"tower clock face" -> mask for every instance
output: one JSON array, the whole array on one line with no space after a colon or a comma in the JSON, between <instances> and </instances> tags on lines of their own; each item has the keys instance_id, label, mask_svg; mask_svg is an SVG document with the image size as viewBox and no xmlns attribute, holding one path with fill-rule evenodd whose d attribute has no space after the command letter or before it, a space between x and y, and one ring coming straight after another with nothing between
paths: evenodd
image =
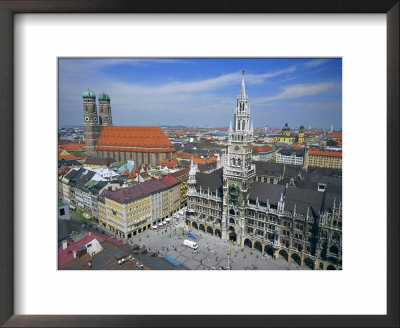
<instances>
[{"instance_id":1,"label":"tower clock face","mask_svg":"<svg viewBox=\"0 0 400 328\"><path fill-rule=\"evenodd\" d=\"M239 146L235 146L234 149L234 150L238 151L236 150L239 150Z\"/></svg>"},{"instance_id":2,"label":"tower clock face","mask_svg":"<svg viewBox=\"0 0 400 328\"><path fill-rule=\"evenodd\" d=\"M85 121L89 121L89 117L85 117Z\"/></svg>"}]
</instances>

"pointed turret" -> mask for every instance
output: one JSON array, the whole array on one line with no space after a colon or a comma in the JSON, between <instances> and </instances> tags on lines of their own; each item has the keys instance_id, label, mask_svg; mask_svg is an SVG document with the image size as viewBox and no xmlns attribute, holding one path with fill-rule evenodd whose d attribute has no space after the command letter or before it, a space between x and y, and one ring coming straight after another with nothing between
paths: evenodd
<instances>
[{"instance_id":1,"label":"pointed turret","mask_svg":"<svg viewBox=\"0 0 400 328\"><path fill-rule=\"evenodd\" d=\"M244 72L244 68L242 71L242 77L241 88L240 93L238 97L239 100L247 100L247 97L245 89Z\"/></svg>"}]
</instances>

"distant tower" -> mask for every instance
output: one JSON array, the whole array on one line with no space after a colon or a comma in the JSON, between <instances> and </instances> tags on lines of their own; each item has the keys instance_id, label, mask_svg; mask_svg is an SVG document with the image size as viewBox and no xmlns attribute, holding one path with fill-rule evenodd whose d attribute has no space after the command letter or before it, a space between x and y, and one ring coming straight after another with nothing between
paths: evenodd
<instances>
[{"instance_id":1,"label":"distant tower","mask_svg":"<svg viewBox=\"0 0 400 328\"><path fill-rule=\"evenodd\" d=\"M304 127L305 126L301 125L299 131L298 139L298 143L304 143Z\"/></svg>"},{"instance_id":2,"label":"distant tower","mask_svg":"<svg viewBox=\"0 0 400 328\"><path fill-rule=\"evenodd\" d=\"M289 128L288 123L285 123L285 125L282 130L282 135L285 136L290 136L290 126Z\"/></svg>"},{"instance_id":3,"label":"distant tower","mask_svg":"<svg viewBox=\"0 0 400 328\"><path fill-rule=\"evenodd\" d=\"M308 170L309 158L309 145L307 141L305 147L304 151L303 168L303 169L307 171Z\"/></svg>"},{"instance_id":4,"label":"distant tower","mask_svg":"<svg viewBox=\"0 0 400 328\"><path fill-rule=\"evenodd\" d=\"M333 131L333 125L331 125L330 130L331 134Z\"/></svg>"},{"instance_id":5,"label":"distant tower","mask_svg":"<svg viewBox=\"0 0 400 328\"><path fill-rule=\"evenodd\" d=\"M111 112L110 99L109 95L108 95L103 92L98 96L99 106L99 122L101 126L112 126L112 116Z\"/></svg>"},{"instance_id":6,"label":"distant tower","mask_svg":"<svg viewBox=\"0 0 400 328\"><path fill-rule=\"evenodd\" d=\"M83 125L84 139L86 154L91 156L95 154L95 148L100 132L100 126L98 120L97 113L96 100L96 96L94 92L89 89L84 91L82 95L83 99L83 103L84 121Z\"/></svg>"}]
</instances>

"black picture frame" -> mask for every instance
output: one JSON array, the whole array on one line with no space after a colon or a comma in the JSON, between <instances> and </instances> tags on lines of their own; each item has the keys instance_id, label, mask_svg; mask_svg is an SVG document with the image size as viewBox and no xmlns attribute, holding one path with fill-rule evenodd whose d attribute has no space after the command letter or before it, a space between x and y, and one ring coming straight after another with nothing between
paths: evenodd
<instances>
[{"instance_id":1,"label":"black picture frame","mask_svg":"<svg viewBox=\"0 0 400 328\"><path fill-rule=\"evenodd\" d=\"M180 327L215 326L318 327L399 327L399 153L399 0L273 0L269 1L251 0L208 0L196 1L174 0L170 1L162 0L133 1L111 0L76 1L72 0L42 0L36 1L0 0L0 104L1 108L0 131L1 162L0 179L1 183L0 194L1 213L0 226L0 323L6 327L86 327L171 326ZM387 315L312 315L300 316L296 315L240 316L150 316L99 316L81 315L77 316L59 315L14 315L13 278L13 211L14 197L13 178L14 172L13 143L13 19L15 13L385 13L387 18Z\"/></svg>"}]
</instances>

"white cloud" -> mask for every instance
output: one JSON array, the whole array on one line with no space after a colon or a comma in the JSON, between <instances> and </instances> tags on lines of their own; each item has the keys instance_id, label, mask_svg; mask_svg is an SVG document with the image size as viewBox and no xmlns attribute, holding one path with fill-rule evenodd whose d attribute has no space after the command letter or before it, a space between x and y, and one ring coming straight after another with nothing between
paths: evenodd
<instances>
[{"instance_id":1,"label":"white cloud","mask_svg":"<svg viewBox=\"0 0 400 328\"><path fill-rule=\"evenodd\" d=\"M328 59L316 59L305 63L304 65L307 67L311 67L312 68L317 67L323 64L324 64L330 60Z\"/></svg>"},{"instance_id":2,"label":"white cloud","mask_svg":"<svg viewBox=\"0 0 400 328\"><path fill-rule=\"evenodd\" d=\"M310 84L301 84L291 85L284 87L282 92L276 95L267 97L257 98L252 101L255 103L265 103L278 100L298 98L302 97L315 95L331 91L336 90L340 88L340 84L331 82L320 82L322 83Z\"/></svg>"}]
</instances>

